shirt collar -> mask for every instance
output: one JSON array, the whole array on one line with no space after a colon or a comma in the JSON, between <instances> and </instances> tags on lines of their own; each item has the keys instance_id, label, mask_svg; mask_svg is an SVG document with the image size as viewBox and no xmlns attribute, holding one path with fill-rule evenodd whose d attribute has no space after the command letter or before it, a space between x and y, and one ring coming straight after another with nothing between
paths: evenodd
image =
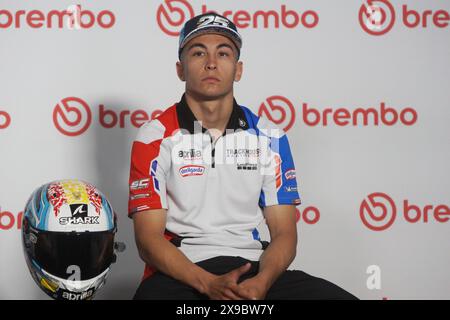
<instances>
[{"instance_id":1,"label":"shirt collar","mask_svg":"<svg viewBox=\"0 0 450 320\"><path fill-rule=\"evenodd\" d=\"M177 103L176 110L180 129L186 129L189 133L194 134L194 122L198 121L190 108L187 103L186 98L184 93L179 103ZM224 135L226 134L226 130L229 129L236 131L237 129L246 130L249 128L244 111L237 103L235 99L233 99L233 107L232 112L228 121ZM202 133L206 132L207 129L202 126Z\"/></svg>"}]
</instances>

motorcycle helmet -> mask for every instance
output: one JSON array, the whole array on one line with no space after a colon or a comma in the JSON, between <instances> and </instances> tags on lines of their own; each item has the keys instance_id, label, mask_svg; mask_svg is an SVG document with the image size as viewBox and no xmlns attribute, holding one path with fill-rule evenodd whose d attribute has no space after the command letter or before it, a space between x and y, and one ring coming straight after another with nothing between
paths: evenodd
<instances>
[{"instance_id":1,"label":"motorcycle helmet","mask_svg":"<svg viewBox=\"0 0 450 320\"><path fill-rule=\"evenodd\" d=\"M44 292L54 299L73 300L79 300L92 299L99 288L103 286L110 270L110 266L116 259L114 248L115 244L114 239L117 229L116 216L105 196L94 185L78 180L62 180L45 184L34 191L28 201L24 211L22 223L22 240L25 257L30 273L37 284Z\"/></svg>"}]
</instances>

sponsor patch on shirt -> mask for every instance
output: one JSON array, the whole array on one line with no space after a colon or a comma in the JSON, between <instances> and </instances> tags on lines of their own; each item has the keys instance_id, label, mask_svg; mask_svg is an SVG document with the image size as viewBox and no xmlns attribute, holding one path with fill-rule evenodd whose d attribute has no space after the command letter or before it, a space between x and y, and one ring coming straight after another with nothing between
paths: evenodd
<instances>
[{"instance_id":1,"label":"sponsor patch on shirt","mask_svg":"<svg viewBox=\"0 0 450 320\"><path fill-rule=\"evenodd\" d=\"M143 198L148 198L150 197L150 193L144 193L140 194L130 195L130 200L142 199Z\"/></svg>"},{"instance_id":2,"label":"sponsor patch on shirt","mask_svg":"<svg viewBox=\"0 0 450 320\"><path fill-rule=\"evenodd\" d=\"M296 192L298 191L296 186L289 186L285 187L286 192Z\"/></svg>"},{"instance_id":3,"label":"sponsor patch on shirt","mask_svg":"<svg viewBox=\"0 0 450 320\"><path fill-rule=\"evenodd\" d=\"M291 180L296 178L296 173L295 169L290 169L285 172L285 177L287 180Z\"/></svg>"},{"instance_id":4,"label":"sponsor patch on shirt","mask_svg":"<svg viewBox=\"0 0 450 320\"><path fill-rule=\"evenodd\" d=\"M244 163L242 164L237 164L237 169L240 170L257 170L257 164L248 163Z\"/></svg>"},{"instance_id":5,"label":"sponsor patch on shirt","mask_svg":"<svg viewBox=\"0 0 450 320\"><path fill-rule=\"evenodd\" d=\"M195 160L202 159L202 150L190 149L188 150L181 150L178 152L178 156L179 158L183 158L185 160Z\"/></svg>"},{"instance_id":6,"label":"sponsor patch on shirt","mask_svg":"<svg viewBox=\"0 0 450 320\"><path fill-rule=\"evenodd\" d=\"M145 178L147 179L137 180L133 181L130 186L130 190L136 190L145 189L149 187L150 178L149 180L149 178Z\"/></svg>"},{"instance_id":7,"label":"sponsor patch on shirt","mask_svg":"<svg viewBox=\"0 0 450 320\"><path fill-rule=\"evenodd\" d=\"M142 206L135 207L131 209L130 214L132 214L142 211L152 209L147 205L140 205Z\"/></svg>"},{"instance_id":8,"label":"sponsor patch on shirt","mask_svg":"<svg viewBox=\"0 0 450 320\"><path fill-rule=\"evenodd\" d=\"M205 168L204 166L190 165L186 166L184 166L179 169L179 172L182 177L193 176L199 176L204 174Z\"/></svg>"}]
</instances>

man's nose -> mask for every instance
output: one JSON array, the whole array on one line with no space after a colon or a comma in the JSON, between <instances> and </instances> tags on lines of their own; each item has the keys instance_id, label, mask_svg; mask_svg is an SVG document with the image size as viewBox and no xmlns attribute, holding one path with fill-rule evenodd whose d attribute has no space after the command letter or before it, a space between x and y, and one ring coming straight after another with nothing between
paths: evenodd
<instances>
[{"instance_id":1,"label":"man's nose","mask_svg":"<svg viewBox=\"0 0 450 320\"><path fill-rule=\"evenodd\" d=\"M208 70L215 70L217 68L217 64L216 59L213 55L208 55L207 58L208 56L207 60L206 67Z\"/></svg>"}]
</instances>

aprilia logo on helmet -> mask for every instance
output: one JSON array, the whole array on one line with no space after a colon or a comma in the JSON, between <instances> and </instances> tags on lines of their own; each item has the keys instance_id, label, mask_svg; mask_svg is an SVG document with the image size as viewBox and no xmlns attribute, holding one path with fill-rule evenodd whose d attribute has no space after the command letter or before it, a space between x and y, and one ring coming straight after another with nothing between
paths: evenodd
<instances>
[{"instance_id":1,"label":"aprilia logo on helmet","mask_svg":"<svg viewBox=\"0 0 450 320\"><path fill-rule=\"evenodd\" d=\"M89 290L84 292L78 293L73 293L65 291L63 291L62 296L63 299L72 300L83 300L89 298L93 296L94 291L93 289L89 289Z\"/></svg>"}]
</instances>

